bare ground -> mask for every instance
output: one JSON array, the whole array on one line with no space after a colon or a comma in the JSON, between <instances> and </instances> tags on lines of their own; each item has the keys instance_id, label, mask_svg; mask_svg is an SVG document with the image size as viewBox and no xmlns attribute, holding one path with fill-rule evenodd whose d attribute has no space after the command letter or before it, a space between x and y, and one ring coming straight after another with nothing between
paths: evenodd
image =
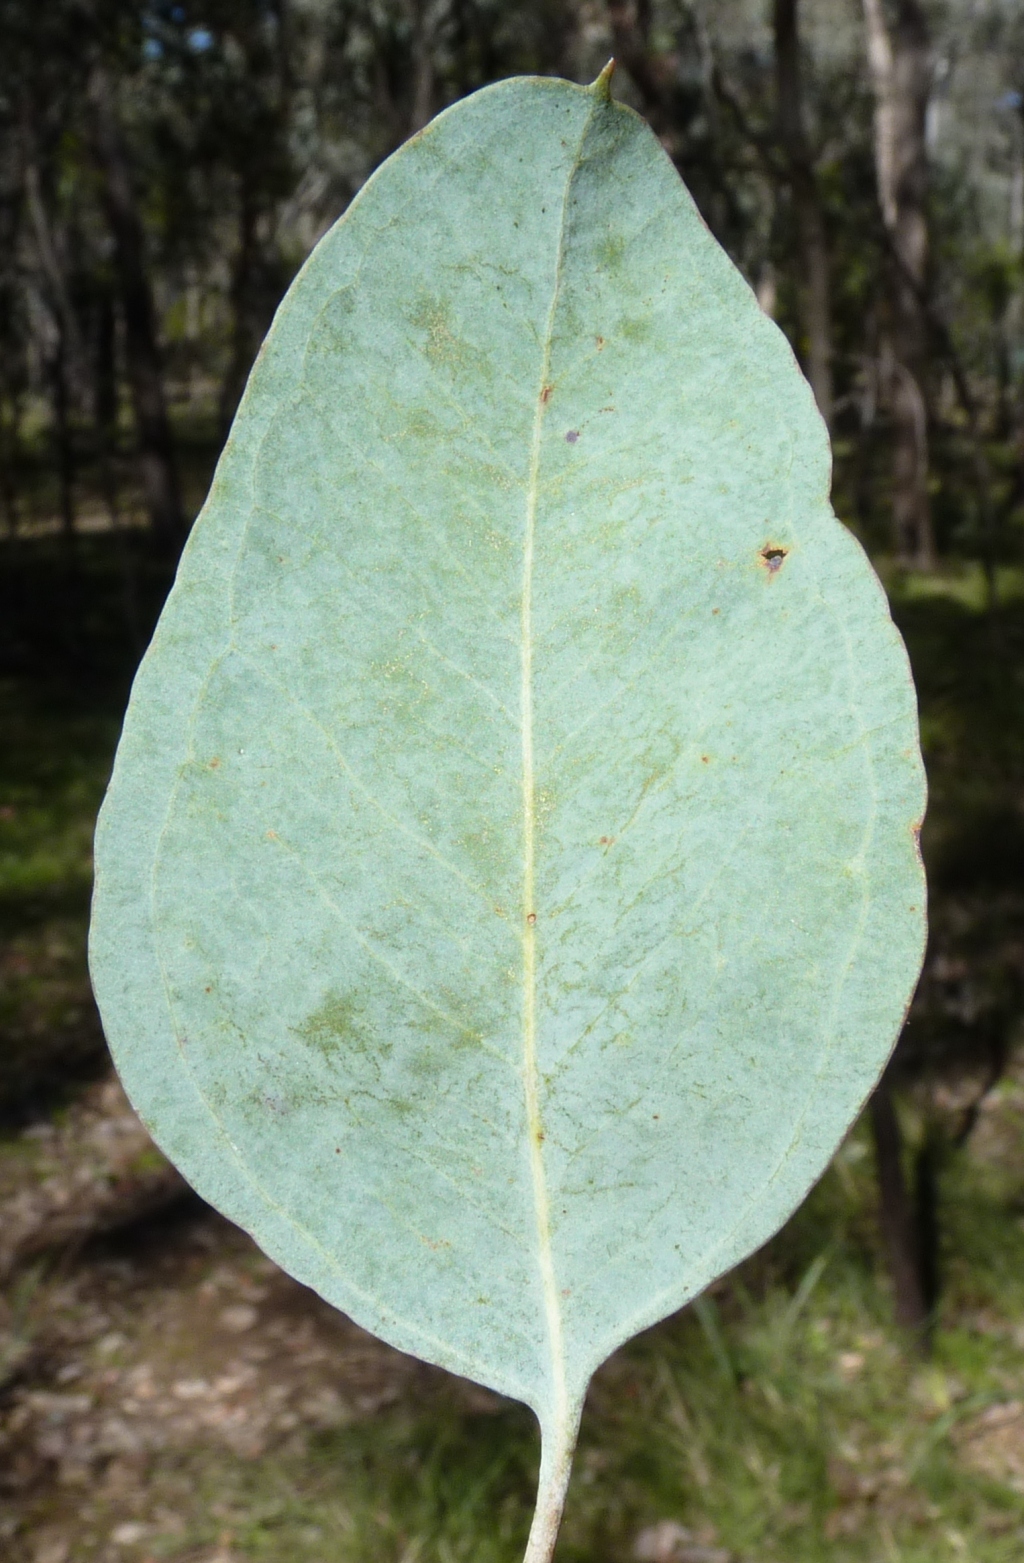
<instances>
[{"instance_id":1,"label":"bare ground","mask_svg":"<svg viewBox=\"0 0 1024 1563\"><path fill-rule=\"evenodd\" d=\"M447 1401L478 1412L499 1406L496 1397L386 1347L280 1271L246 1236L193 1198L146 1137L114 1080L93 1089L59 1126L27 1131L0 1176L0 1251L10 1279L0 1322L0 1555L14 1563L128 1563L164 1554L226 1563L230 1541L195 1553L178 1551L185 1527L174 1493L207 1451L255 1462L277 1449L300 1450L310 1436L372 1416L401 1397L420 1403Z\"/></svg>"}]
</instances>

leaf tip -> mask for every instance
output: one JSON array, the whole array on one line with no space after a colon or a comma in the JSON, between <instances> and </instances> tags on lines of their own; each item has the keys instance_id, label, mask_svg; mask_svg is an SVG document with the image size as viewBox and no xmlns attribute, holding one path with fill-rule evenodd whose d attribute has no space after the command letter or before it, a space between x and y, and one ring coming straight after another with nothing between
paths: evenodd
<instances>
[{"instance_id":1,"label":"leaf tip","mask_svg":"<svg viewBox=\"0 0 1024 1563\"><path fill-rule=\"evenodd\" d=\"M613 56L608 62L591 85L590 89L601 102L611 102L611 83L616 63Z\"/></svg>"}]
</instances>

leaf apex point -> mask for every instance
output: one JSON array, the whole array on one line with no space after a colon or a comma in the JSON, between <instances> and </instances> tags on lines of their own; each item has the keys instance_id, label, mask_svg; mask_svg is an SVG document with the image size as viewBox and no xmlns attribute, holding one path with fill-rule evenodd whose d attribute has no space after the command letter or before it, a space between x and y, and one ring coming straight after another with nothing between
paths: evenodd
<instances>
[{"instance_id":1,"label":"leaf apex point","mask_svg":"<svg viewBox=\"0 0 1024 1563\"><path fill-rule=\"evenodd\" d=\"M601 102L611 102L611 83L615 68L616 62L612 56L591 85L591 90Z\"/></svg>"}]
</instances>

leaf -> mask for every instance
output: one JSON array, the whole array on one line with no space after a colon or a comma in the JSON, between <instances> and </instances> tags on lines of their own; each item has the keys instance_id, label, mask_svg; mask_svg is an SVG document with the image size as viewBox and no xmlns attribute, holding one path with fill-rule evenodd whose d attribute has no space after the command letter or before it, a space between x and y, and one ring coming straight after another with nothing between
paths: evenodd
<instances>
[{"instance_id":1,"label":"leaf","mask_svg":"<svg viewBox=\"0 0 1024 1563\"><path fill-rule=\"evenodd\" d=\"M456 105L389 159L315 251L277 313L133 695L99 832L91 963L108 1036L128 1091L157 1140L197 1188L294 1275L390 1343L531 1404L543 1431L541 1492L528 1558L550 1556L587 1381L617 1345L684 1303L770 1236L819 1176L885 1063L921 962L925 899L915 833L924 802L913 692L904 651L862 550L830 513L828 441L787 344L708 232L652 132L608 95L607 72L591 90L544 78L507 81Z\"/></svg>"}]
</instances>

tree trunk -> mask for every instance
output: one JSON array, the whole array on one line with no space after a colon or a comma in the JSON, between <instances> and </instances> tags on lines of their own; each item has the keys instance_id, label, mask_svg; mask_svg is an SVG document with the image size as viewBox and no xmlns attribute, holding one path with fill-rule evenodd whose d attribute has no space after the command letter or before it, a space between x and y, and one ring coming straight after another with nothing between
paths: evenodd
<instances>
[{"instance_id":1,"label":"tree trunk","mask_svg":"<svg viewBox=\"0 0 1024 1563\"><path fill-rule=\"evenodd\" d=\"M665 102L668 80L664 64L658 56L652 53L650 46L651 0L608 0L607 9L615 54L629 74L642 100L645 114L658 134L663 134L666 129Z\"/></svg>"},{"instance_id":2,"label":"tree trunk","mask_svg":"<svg viewBox=\"0 0 1024 1563\"><path fill-rule=\"evenodd\" d=\"M19 443L18 434L20 419L20 398L0 381L0 492L8 537L13 541L18 538L20 527L20 510L15 473L16 461Z\"/></svg>"},{"instance_id":3,"label":"tree trunk","mask_svg":"<svg viewBox=\"0 0 1024 1563\"><path fill-rule=\"evenodd\" d=\"M894 426L893 497L894 546L901 562L924 569L934 569L936 556L928 489L928 427L926 391L929 351L926 300L929 267L928 180L925 127L932 72L928 24L919 0L893 0L891 27L882 0L863 0L869 68L875 97L875 162L879 201L889 246L887 270L888 315L883 365L886 394Z\"/></svg>"},{"instance_id":4,"label":"tree trunk","mask_svg":"<svg viewBox=\"0 0 1024 1563\"><path fill-rule=\"evenodd\" d=\"M219 398L219 421L222 439L226 438L239 402L254 355L250 319L250 293L257 238L257 208L248 172L243 169L240 194L238 240L231 277L230 292L232 319L230 359Z\"/></svg>"},{"instance_id":5,"label":"tree trunk","mask_svg":"<svg viewBox=\"0 0 1024 1563\"><path fill-rule=\"evenodd\" d=\"M928 1305L923 1287L915 1210L904 1173L902 1135L889 1084L883 1077L870 1102L870 1117L875 1147L878 1179L880 1223L894 1288L895 1315L898 1323L914 1333L921 1348L927 1349Z\"/></svg>"},{"instance_id":6,"label":"tree trunk","mask_svg":"<svg viewBox=\"0 0 1024 1563\"><path fill-rule=\"evenodd\" d=\"M50 364L50 372L54 420L53 424L62 536L67 547L73 546L75 522L74 483L75 475L75 458L69 408L65 338L58 322L57 342Z\"/></svg>"},{"instance_id":7,"label":"tree trunk","mask_svg":"<svg viewBox=\"0 0 1024 1563\"><path fill-rule=\"evenodd\" d=\"M825 425L831 424L833 405L832 349L829 254L820 199L804 125L797 8L798 0L774 0L775 67L779 139L788 165L802 268L801 307L803 329L806 342L806 371Z\"/></svg>"},{"instance_id":8,"label":"tree trunk","mask_svg":"<svg viewBox=\"0 0 1024 1563\"><path fill-rule=\"evenodd\" d=\"M137 431L142 484L154 534L164 547L175 548L185 532L173 443L167 409L151 288L145 266L143 232L114 104L112 84L103 66L96 66L91 74L90 95L94 112L93 144L101 181L101 196L114 243L114 260L121 294L128 374Z\"/></svg>"},{"instance_id":9,"label":"tree trunk","mask_svg":"<svg viewBox=\"0 0 1024 1563\"><path fill-rule=\"evenodd\" d=\"M25 144L24 184L28 214L41 272L46 282L51 310L61 336L65 374L70 364L72 379L81 376L84 357L78 320L72 304L64 269L58 257L58 249L44 203L37 162L34 131L27 114L23 114L23 137Z\"/></svg>"},{"instance_id":10,"label":"tree trunk","mask_svg":"<svg viewBox=\"0 0 1024 1563\"><path fill-rule=\"evenodd\" d=\"M52 351L46 357L52 404L55 467L57 474L62 537L69 548L73 543L75 518L74 489L75 466L70 413L69 378L69 357L73 362L73 371L80 369L82 354L78 325L49 219L44 204L37 162L34 126L28 112L22 109L22 136L24 147L24 185L27 209L41 273L45 281L44 296L53 321L55 341Z\"/></svg>"},{"instance_id":11,"label":"tree trunk","mask_svg":"<svg viewBox=\"0 0 1024 1563\"><path fill-rule=\"evenodd\" d=\"M99 437L113 450L116 440L118 417L118 397L115 300L112 289L104 280L98 287L95 298L95 314L92 362L93 397L93 420Z\"/></svg>"},{"instance_id":12,"label":"tree trunk","mask_svg":"<svg viewBox=\"0 0 1024 1563\"><path fill-rule=\"evenodd\" d=\"M93 361L93 418L102 492L114 538L122 585L122 598L127 632L134 651L140 656L145 647L138 593L137 574L132 543L122 524L116 465L117 450L118 397L115 305L111 290L104 282L97 293Z\"/></svg>"},{"instance_id":13,"label":"tree trunk","mask_svg":"<svg viewBox=\"0 0 1024 1563\"><path fill-rule=\"evenodd\" d=\"M436 33L445 7L436 0L411 0L413 90L409 124L410 135L422 129L433 117L435 89L434 50Z\"/></svg>"},{"instance_id":14,"label":"tree trunk","mask_svg":"<svg viewBox=\"0 0 1024 1563\"><path fill-rule=\"evenodd\" d=\"M938 1132L933 1128L927 1131L915 1157L914 1174L915 1222L917 1238L918 1271L922 1298L927 1315L931 1319L938 1303L941 1289L939 1184L942 1161L943 1142Z\"/></svg>"}]
</instances>

